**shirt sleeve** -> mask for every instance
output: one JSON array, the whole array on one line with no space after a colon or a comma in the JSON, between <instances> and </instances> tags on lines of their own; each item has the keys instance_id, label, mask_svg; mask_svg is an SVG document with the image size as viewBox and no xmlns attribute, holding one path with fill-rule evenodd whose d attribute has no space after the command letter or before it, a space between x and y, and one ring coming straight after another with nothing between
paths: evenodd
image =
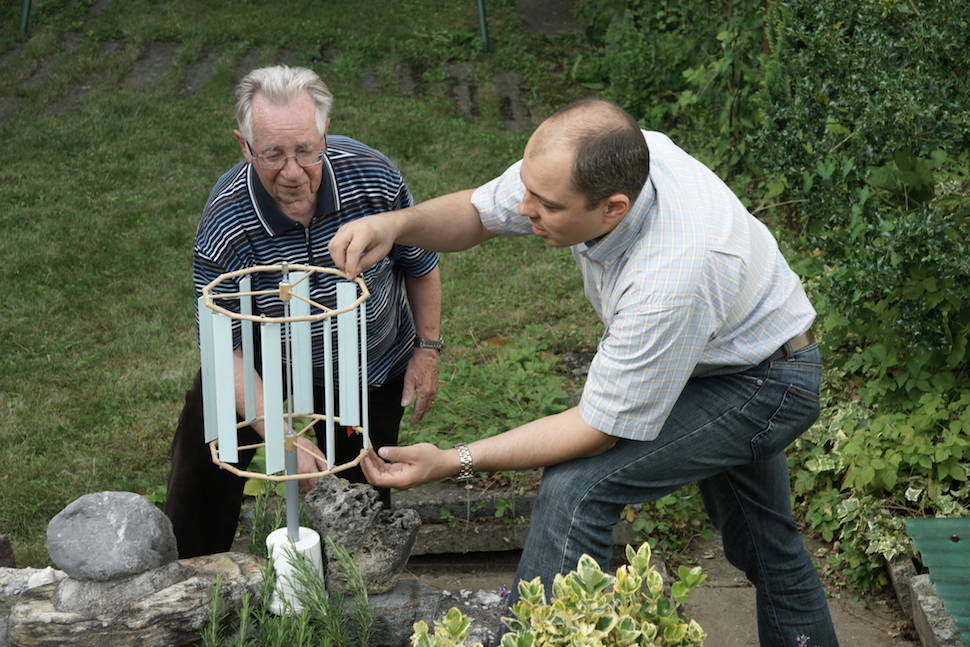
<instances>
[{"instance_id":1,"label":"shirt sleeve","mask_svg":"<svg viewBox=\"0 0 970 647\"><path fill-rule=\"evenodd\" d=\"M594 428L611 435L634 440L651 440L656 438L691 374L713 329L714 316L703 300L685 295L681 298L654 302L648 299L639 304L634 303L618 312L605 331L591 365L579 406L581 417Z\"/></svg>"},{"instance_id":2,"label":"shirt sleeve","mask_svg":"<svg viewBox=\"0 0 970 647\"><path fill-rule=\"evenodd\" d=\"M400 270L409 275L418 278L426 275L439 265L439 254L417 247L402 245L394 245L389 255ZM413 206L414 202L412 195L406 183L401 177L400 186L396 198L391 206L391 210L400 210Z\"/></svg>"},{"instance_id":3,"label":"shirt sleeve","mask_svg":"<svg viewBox=\"0 0 970 647\"><path fill-rule=\"evenodd\" d=\"M502 175L479 187L474 191L471 201L478 212L483 226L492 233L499 235L525 235L531 231L528 219L521 216L518 207L526 190L520 176L521 160L508 168Z\"/></svg>"}]
</instances>

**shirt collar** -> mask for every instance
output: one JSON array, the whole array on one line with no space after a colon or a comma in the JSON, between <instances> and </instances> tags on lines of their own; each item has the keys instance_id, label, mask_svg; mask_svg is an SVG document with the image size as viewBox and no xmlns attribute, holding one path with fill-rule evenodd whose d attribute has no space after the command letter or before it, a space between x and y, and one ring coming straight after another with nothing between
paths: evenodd
<instances>
[{"instance_id":1,"label":"shirt collar","mask_svg":"<svg viewBox=\"0 0 970 647\"><path fill-rule=\"evenodd\" d=\"M247 181L251 199L259 219L269 235L275 237L300 226L298 222L285 215L263 186L252 164L247 164ZM320 186L318 190L314 218L324 218L340 210L340 198L333 169L329 159L325 154L323 161L323 169Z\"/></svg>"},{"instance_id":2,"label":"shirt collar","mask_svg":"<svg viewBox=\"0 0 970 647\"><path fill-rule=\"evenodd\" d=\"M630 247L638 238L650 215L655 203L656 189L650 176L628 212L616 226L604 236L594 241L589 241L573 246L573 250L591 260L603 265L608 265L623 256Z\"/></svg>"}]
</instances>

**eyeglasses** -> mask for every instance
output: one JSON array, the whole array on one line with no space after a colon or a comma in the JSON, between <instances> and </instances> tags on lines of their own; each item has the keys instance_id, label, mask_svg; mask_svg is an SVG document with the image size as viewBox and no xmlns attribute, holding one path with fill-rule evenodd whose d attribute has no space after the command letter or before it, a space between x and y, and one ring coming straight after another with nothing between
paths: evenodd
<instances>
[{"instance_id":1,"label":"eyeglasses","mask_svg":"<svg viewBox=\"0 0 970 647\"><path fill-rule=\"evenodd\" d=\"M304 168L308 168L321 164L326 148L304 151L297 151L295 155L287 155L279 151L275 151L259 154L255 154L250 143L247 140L246 144L251 156L254 158L258 166L265 169L272 170L281 170L286 164L288 159L294 158L299 165Z\"/></svg>"}]
</instances>

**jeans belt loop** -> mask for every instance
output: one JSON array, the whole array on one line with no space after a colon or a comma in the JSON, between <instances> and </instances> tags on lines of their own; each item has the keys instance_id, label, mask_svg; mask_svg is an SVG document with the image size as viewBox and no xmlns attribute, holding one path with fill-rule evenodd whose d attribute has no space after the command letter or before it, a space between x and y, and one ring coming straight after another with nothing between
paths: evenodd
<instances>
[{"instance_id":1,"label":"jeans belt loop","mask_svg":"<svg viewBox=\"0 0 970 647\"><path fill-rule=\"evenodd\" d=\"M786 361L793 361L795 351L792 348L791 340L784 342L782 348L785 355Z\"/></svg>"}]
</instances>

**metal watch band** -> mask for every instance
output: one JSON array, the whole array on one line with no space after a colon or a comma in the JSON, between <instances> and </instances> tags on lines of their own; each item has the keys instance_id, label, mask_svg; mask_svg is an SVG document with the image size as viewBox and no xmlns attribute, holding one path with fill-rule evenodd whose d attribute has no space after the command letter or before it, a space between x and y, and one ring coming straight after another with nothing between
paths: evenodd
<instances>
[{"instance_id":1,"label":"metal watch band","mask_svg":"<svg viewBox=\"0 0 970 647\"><path fill-rule=\"evenodd\" d=\"M416 337L415 342L417 348L434 350L438 351L442 351L445 345L444 342L443 337L440 336L436 339L431 339Z\"/></svg>"},{"instance_id":2,"label":"metal watch band","mask_svg":"<svg viewBox=\"0 0 970 647\"><path fill-rule=\"evenodd\" d=\"M459 471L457 475L457 480L465 482L470 481L474 479L473 463L471 453L466 443L459 443L453 446L457 452L459 460Z\"/></svg>"}]
</instances>

